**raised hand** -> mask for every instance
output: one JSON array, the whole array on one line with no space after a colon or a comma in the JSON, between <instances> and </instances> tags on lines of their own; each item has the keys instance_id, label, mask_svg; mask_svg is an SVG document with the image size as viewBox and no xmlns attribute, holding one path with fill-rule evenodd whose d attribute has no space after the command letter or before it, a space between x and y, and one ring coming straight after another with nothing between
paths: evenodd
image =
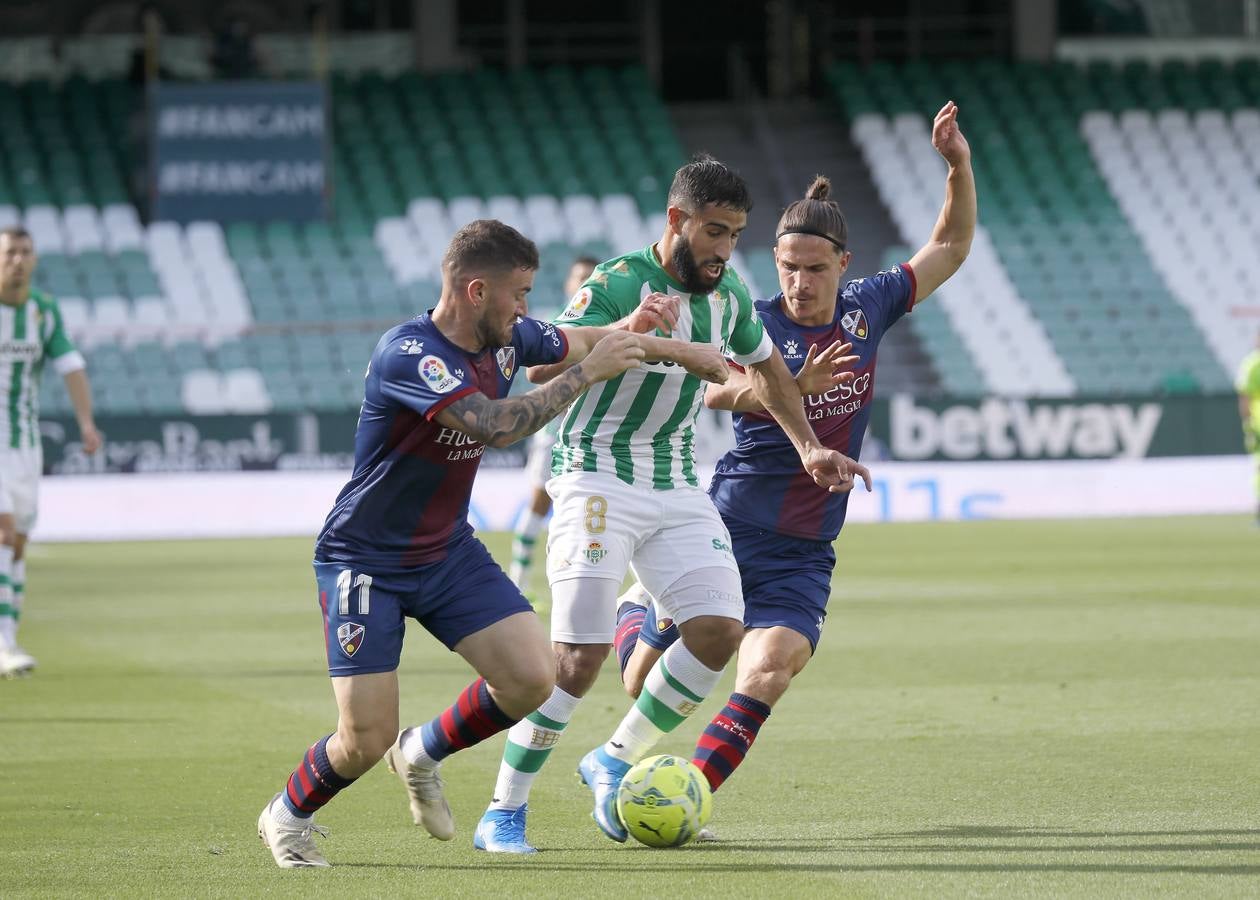
<instances>
[{"instance_id":1,"label":"raised hand","mask_svg":"<svg viewBox=\"0 0 1260 900\"><path fill-rule=\"evenodd\" d=\"M652 293L643 298L638 308L624 319L629 330L637 333L646 334L659 329L665 335L670 335L678 320L680 304L680 298L661 293Z\"/></svg>"},{"instance_id":2,"label":"raised hand","mask_svg":"<svg viewBox=\"0 0 1260 900\"><path fill-rule=\"evenodd\" d=\"M855 377L853 372L845 370L860 358L855 355L845 355L852 347L851 343L836 341L820 352L816 344L811 345L801 368L796 376L796 381L802 396L822 394L840 384L850 381Z\"/></svg>"},{"instance_id":3,"label":"raised hand","mask_svg":"<svg viewBox=\"0 0 1260 900\"><path fill-rule=\"evenodd\" d=\"M948 101L935 116L932 132L932 145L951 166L956 166L970 160L970 148L957 123L958 107L953 101Z\"/></svg>"}]
</instances>

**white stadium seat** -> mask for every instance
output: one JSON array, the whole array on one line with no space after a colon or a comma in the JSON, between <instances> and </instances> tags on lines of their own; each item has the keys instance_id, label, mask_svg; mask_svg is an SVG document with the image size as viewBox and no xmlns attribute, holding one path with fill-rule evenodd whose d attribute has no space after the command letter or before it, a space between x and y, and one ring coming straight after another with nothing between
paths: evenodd
<instances>
[{"instance_id":1,"label":"white stadium seat","mask_svg":"<svg viewBox=\"0 0 1260 900\"><path fill-rule=\"evenodd\" d=\"M221 414L227 412L226 394L222 376L216 370L198 369L185 372L181 384L181 400L186 412L193 414Z\"/></svg>"},{"instance_id":2,"label":"white stadium seat","mask_svg":"<svg viewBox=\"0 0 1260 900\"><path fill-rule=\"evenodd\" d=\"M93 329L103 334L121 335L127 329L131 322L131 315L130 304L125 298L118 296L102 296L94 299L92 306L92 325Z\"/></svg>"},{"instance_id":3,"label":"white stadium seat","mask_svg":"<svg viewBox=\"0 0 1260 900\"><path fill-rule=\"evenodd\" d=\"M27 207L23 220L23 225L31 235L38 253L65 253L67 248L60 212L55 207L42 205Z\"/></svg>"},{"instance_id":4,"label":"white stadium seat","mask_svg":"<svg viewBox=\"0 0 1260 900\"><path fill-rule=\"evenodd\" d=\"M272 401L267 390L262 374L255 368L239 368L229 370L224 373L222 382L225 407L230 412L240 414L259 414L269 412L272 408Z\"/></svg>"},{"instance_id":5,"label":"white stadium seat","mask_svg":"<svg viewBox=\"0 0 1260 900\"><path fill-rule=\"evenodd\" d=\"M75 254L91 250L101 250L105 247L102 221L95 207L88 205L81 204L65 207L63 220L68 249Z\"/></svg>"}]
</instances>

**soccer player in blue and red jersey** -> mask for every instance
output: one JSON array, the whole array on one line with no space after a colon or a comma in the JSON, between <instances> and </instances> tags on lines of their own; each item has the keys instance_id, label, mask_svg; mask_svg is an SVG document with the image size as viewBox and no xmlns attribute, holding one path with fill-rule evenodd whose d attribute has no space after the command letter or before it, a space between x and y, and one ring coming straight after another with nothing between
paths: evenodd
<instances>
[{"instance_id":1,"label":"soccer player in blue and red jersey","mask_svg":"<svg viewBox=\"0 0 1260 900\"><path fill-rule=\"evenodd\" d=\"M671 360L707 379L725 381L727 365L713 348L599 328L573 328L561 334L551 325L523 317L539 259L533 243L502 222L480 219L457 232L443 257L443 291L436 308L384 333L371 357L356 437L354 471L326 520L315 547L315 567L329 669L339 713L337 730L314 744L258 819L259 834L281 867L327 866L312 837L314 813L386 755L408 788L414 817L435 837L450 840L455 827L437 775L441 760L514 724L551 695L555 664L547 637L531 607L474 535L467 516L472 484L485 446L505 446L537 430L592 384L615 376L645 360ZM480 675L447 710L423 726L398 734L398 667L406 618L414 618L450 649L464 657ZM509 399L510 384L521 367L568 360L580 361L544 387Z\"/></svg>"},{"instance_id":2,"label":"soccer player in blue and red jersey","mask_svg":"<svg viewBox=\"0 0 1260 900\"><path fill-rule=\"evenodd\" d=\"M736 446L720 460L709 490L730 532L744 590L746 633L739 650L735 692L701 735L693 759L716 791L741 763L772 708L811 657L821 636L835 563L834 542L843 526L849 495L822 491L800 469L788 439L756 402L745 377L736 372L726 384L707 388L706 405L735 412ZM797 378L810 422L823 444L857 460L870 414L878 345L886 330L957 271L969 252L978 211L968 145L957 123L958 106L949 101L935 117L931 142L948 164L945 201L929 241L908 262L890 270L840 285L849 263L846 222L825 178L817 177L804 198L789 205L778 224L774 253L782 292L757 304L762 322ZM627 602L621 606L616 644L627 690L637 697L647 673L677 631L665 620L655 621L654 608ZM852 379L834 368L852 362ZM853 356L841 357L849 344Z\"/></svg>"}]
</instances>

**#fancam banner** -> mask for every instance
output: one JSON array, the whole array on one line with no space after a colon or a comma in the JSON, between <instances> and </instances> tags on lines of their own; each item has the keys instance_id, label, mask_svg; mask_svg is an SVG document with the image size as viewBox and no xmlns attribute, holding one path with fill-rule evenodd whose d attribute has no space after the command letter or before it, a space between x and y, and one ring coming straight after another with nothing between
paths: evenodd
<instances>
[{"instance_id":1,"label":"#fancam banner","mask_svg":"<svg viewBox=\"0 0 1260 900\"><path fill-rule=\"evenodd\" d=\"M329 132L325 91L319 83L240 82L179 85L159 84L150 91L150 173L154 219L187 222L200 219L219 220L316 219L325 217L327 202Z\"/></svg>"}]
</instances>

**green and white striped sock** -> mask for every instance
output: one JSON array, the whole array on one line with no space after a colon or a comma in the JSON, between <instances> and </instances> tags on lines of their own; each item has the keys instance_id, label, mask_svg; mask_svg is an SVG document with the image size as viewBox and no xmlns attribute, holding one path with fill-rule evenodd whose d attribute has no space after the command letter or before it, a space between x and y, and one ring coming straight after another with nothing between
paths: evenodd
<instances>
[{"instance_id":1,"label":"green and white striped sock","mask_svg":"<svg viewBox=\"0 0 1260 900\"><path fill-rule=\"evenodd\" d=\"M705 667L686 647L682 641L676 641L661 657L648 675L638 699L628 712L604 749L610 755L633 765L645 757L663 735L672 731L694 712L718 683L722 673Z\"/></svg>"},{"instance_id":2,"label":"green and white striped sock","mask_svg":"<svg viewBox=\"0 0 1260 900\"><path fill-rule=\"evenodd\" d=\"M12 578L14 573L13 548L0 543L0 649L5 649L16 642L17 619L20 612L20 602L15 603L15 599ZM24 571L24 563L18 563L21 567Z\"/></svg>"},{"instance_id":3,"label":"green and white striped sock","mask_svg":"<svg viewBox=\"0 0 1260 900\"><path fill-rule=\"evenodd\" d=\"M535 544L545 520L545 516L539 516L530 509L526 509L517 525L512 546L512 559L508 576L518 588L523 591L528 587L530 572L533 564Z\"/></svg>"},{"instance_id":4,"label":"green and white striped sock","mask_svg":"<svg viewBox=\"0 0 1260 900\"><path fill-rule=\"evenodd\" d=\"M516 809L526 802L533 783L572 717L580 699L556 686L551 696L534 712L528 715L509 729L503 757L490 808L495 809Z\"/></svg>"}]
</instances>

